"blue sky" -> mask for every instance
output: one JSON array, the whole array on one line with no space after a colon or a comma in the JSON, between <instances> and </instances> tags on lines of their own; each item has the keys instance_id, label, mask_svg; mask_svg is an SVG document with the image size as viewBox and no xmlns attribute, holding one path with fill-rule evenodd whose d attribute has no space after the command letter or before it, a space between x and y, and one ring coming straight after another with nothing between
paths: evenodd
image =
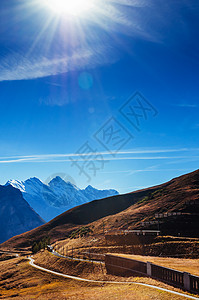
<instances>
[{"instance_id":1,"label":"blue sky","mask_svg":"<svg viewBox=\"0 0 199 300\"><path fill-rule=\"evenodd\" d=\"M31 0L0 0L0 88L1 94L0 103L1 109L0 130L0 183L4 184L10 178L22 180L35 176L44 181L54 174L67 174L80 188L90 184L98 188L116 188L122 193L161 183L179 175L198 169L199 155L198 137L199 129L199 101L199 50L198 27L199 2L192 0L149 0L145 1L129 0L95 0L95 7L85 15L74 16L67 14L59 15L45 5L45 1ZM139 116L135 117L127 112L130 103L133 110ZM140 105L144 106L146 110L141 110ZM111 128L114 133L110 135Z\"/></svg>"}]
</instances>

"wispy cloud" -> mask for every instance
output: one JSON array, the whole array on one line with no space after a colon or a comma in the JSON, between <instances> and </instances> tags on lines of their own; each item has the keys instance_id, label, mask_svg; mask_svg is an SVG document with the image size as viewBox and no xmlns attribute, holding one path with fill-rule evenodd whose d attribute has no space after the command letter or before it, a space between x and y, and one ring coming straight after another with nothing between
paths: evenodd
<instances>
[{"instance_id":1,"label":"wispy cloud","mask_svg":"<svg viewBox=\"0 0 199 300\"><path fill-rule=\"evenodd\" d=\"M149 168L137 169L131 170L133 169L126 170L122 170L106 171L99 171L99 173L108 174L124 174L125 176L129 176L137 173L152 172L169 172L174 171L185 172L190 170L188 169L172 168L161 168L147 167Z\"/></svg>"},{"instance_id":2,"label":"wispy cloud","mask_svg":"<svg viewBox=\"0 0 199 300\"><path fill-rule=\"evenodd\" d=\"M96 6L96 15L95 12L91 18L92 22L93 21L100 27L107 31L112 32L116 31L117 33L121 33L125 35L132 36L140 37L140 38L156 42L160 42L156 38L155 34L150 28L146 26L145 20L142 13L139 9L143 9L146 7L151 7L151 2L143 0L142 1L130 0L101 0Z\"/></svg>"},{"instance_id":3,"label":"wispy cloud","mask_svg":"<svg viewBox=\"0 0 199 300\"><path fill-rule=\"evenodd\" d=\"M199 106L197 104L189 103L180 103L178 104L172 104L172 106L174 106L184 108L198 108Z\"/></svg>"},{"instance_id":4,"label":"wispy cloud","mask_svg":"<svg viewBox=\"0 0 199 300\"><path fill-rule=\"evenodd\" d=\"M10 54L0 61L1 65L0 72L0 81L21 80L40 78L63 73L78 69L80 69L85 66L90 66L91 68L101 64L110 63L111 59L107 52L105 52L109 50L102 47L98 47L97 51L92 51L92 49L83 49L77 50L71 55L61 56L60 54L57 58L48 57L44 55L35 54L30 56L25 57L18 53L12 53ZM114 57L112 57L112 61L116 61ZM104 56L106 57L104 60Z\"/></svg>"},{"instance_id":5,"label":"wispy cloud","mask_svg":"<svg viewBox=\"0 0 199 300\"><path fill-rule=\"evenodd\" d=\"M122 151L118 152L116 157L113 157L111 153L107 151L101 152L101 158L97 157L92 159L93 160L100 161L98 160L108 161L131 160L159 160L182 159L186 159L190 158L190 154L185 152L194 151L198 151L198 148L188 149L190 148L180 148L178 149L152 149L134 150L130 150ZM20 156L16 156L0 157L0 164L13 163L48 163L71 162L71 158L74 161L90 161L90 158L87 159L88 153L81 153L83 154L75 153L69 153L67 154L46 154L36 155ZM192 159L199 159L199 155L191 155ZM89 153L89 155L95 157L97 153ZM171 153L176 153L176 155L167 155ZM144 156L143 154L149 154ZM136 171L142 171L141 169ZM160 153L161 155L156 155ZM162 155L163 153L166 155ZM184 155L181 154L184 153Z\"/></svg>"},{"instance_id":6,"label":"wispy cloud","mask_svg":"<svg viewBox=\"0 0 199 300\"><path fill-rule=\"evenodd\" d=\"M71 40L67 36L67 41L63 35L60 39L58 37L60 33L61 26L56 17L49 16L37 36L34 37L32 44L29 48L25 50L26 45L29 41L30 33L32 29L28 19L24 19L25 10L31 10L24 4L18 12L18 18L24 28L24 33L20 40L17 41L19 52L14 52L8 53L0 59L1 68L0 69L0 81L21 80L25 80L45 77L60 74L74 70L78 70L84 67L94 68L98 65L104 65L108 63L113 63L118 59L120 54L115 52L115 43L119 42L116 38L114 39L112 33L114 31L127 35L138 36L145 39L154 39L154 33L149 32L149 25L147 29L143 25L143 18L140 17L141 13L128 8L140 9L149 6L149 2L145 0L103 0L96 3L96 9L88 16L89 21L85 27L79 21L79 24L74 23L69 27L66 21L65 27L72 28L72 36ZM8 18L14 28L16 21L15 16L16 12L12 9ZM92 23L102 30L102 35L95 34ZM11 51L16 48L16 44L12 38L9 42ZM33 10L38 10L38 15L40 15L42 10L39 4L40 1L36 2L37 4ZM59 47L50 47L55 43L53 39L56 35ZM70 55L66 54L66 47L70 47ZM104 30L110 34L111 38L104 34ZM109 48L111 44L114 48ZM3 13L0 12L0 18ZM30 14L29 19L32 19ZM69 31L68 36L71 36Z\"/></svg>"},{"instance_id":7,"label":"wispy cloud","mask_svg":"<svg viewBox=\"0 0 199 300\"><path fill-rule=\"evenodd\" d=\"M109 0L109 3L114 3L128 6L137 7L141 7L149 5L149 1L147 0L148 1L144 0Z\"/></svg>"}]
</instances>

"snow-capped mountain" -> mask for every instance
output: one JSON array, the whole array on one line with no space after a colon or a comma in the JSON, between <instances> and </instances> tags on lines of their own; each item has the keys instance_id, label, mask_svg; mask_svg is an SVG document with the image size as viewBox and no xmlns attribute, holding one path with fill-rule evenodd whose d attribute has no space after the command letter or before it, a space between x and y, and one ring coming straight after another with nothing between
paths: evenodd
<instances>
[{"instance_id":1,"label":"snow-capped mountain","mask_svg":"<svg viewBox=\"0 0 199 300\"><path fill-rule=\"evenodd\" d=\"M119 194L116 190L112 189L106 190L99 190L95 188L90 185L88 187L83 190L81 190L85 197L90 201L104 198L115 195Z\"/></svg>"},{"instance_id":2,"label":"snow-capped mountain","mask_svg":"<svg viewBox=\"0 0 199 300\"><path fill-rule=\"evenodd\" d=\"M94 200L100 199L118 194L117 190L100 190L96 189L89 185L86 189L80 189L75 185L69 182L65 182L61 177L58 176L54 178L47 184L44 183L37 178L31 178L25 181L9 180L6 184L6 186L10 185L22 192L23 197L36 212L46 221L48 221L67 210L74 207L88 202Z\"/></svg>"}]
</instances>

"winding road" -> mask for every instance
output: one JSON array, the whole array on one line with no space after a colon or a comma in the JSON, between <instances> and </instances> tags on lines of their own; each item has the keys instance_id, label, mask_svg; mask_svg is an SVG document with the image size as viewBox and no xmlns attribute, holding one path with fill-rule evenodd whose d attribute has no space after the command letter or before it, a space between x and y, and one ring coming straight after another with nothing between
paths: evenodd
<instances>
[{"instance_id":1,"label":"winding road","mask_svg":"<svg viewBox=\"0 0 199 300\"><path fill-rule=\"evenodd\" d=\"M148 287L151 288L161 291L167 292L171 294L177 295L187 299L193 299L198 300L199 298L181 293L173 291L163 288L148 284L135 282L126 282L108 281L102 281L87 279L70 275L65 274L53 271L42 267L37 265L34 263L34 259L32 257L28 257L29 261L29 264L33 267L42 271L44 271L52 274L70 279L86 282L94 283L107 284L131 284ZM63 257L60 255L55 255L61 257Z\"/></svg>"},{"instance_id":2,"label":"winding road","mask_svg":"<svg viewBox=\"0 0 199 300\"><path fill-rule=\"evenodd\" d=\"M33 267L42 271L49 273L66 278L74 280L92 283L107 284L131 284L148 287L154 289L161 291L168 292L168 293L183 297L183 298L190 299L199 300L199 297L195 297L190 295L182 294L184 293L177 292L163 288L148 284L136 282L127 282L111 281L107 281L93 280L79 277L65 274L58 272L50 270L35 264L34 261L34 259L30 256L26 258L29 260L29 264ZM62 257L67 258L72 260L81 261L88 261L90 260L80 259L68 257L61 255L54 250L53 250L52 254L58 257ZM19 256L17 253L7 252L6 253L13 254L17 257ZM94 261L93 262L98 263L102 263L104 262L98 261ZM5 251L0 251L3 252L5 253Z\"/></svg>"}]
</instances>

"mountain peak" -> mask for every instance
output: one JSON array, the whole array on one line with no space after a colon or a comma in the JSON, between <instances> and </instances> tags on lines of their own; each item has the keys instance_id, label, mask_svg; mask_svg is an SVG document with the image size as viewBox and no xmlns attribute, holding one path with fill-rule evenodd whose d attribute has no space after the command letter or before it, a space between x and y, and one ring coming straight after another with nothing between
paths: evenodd
<instances>
[{"instance_id":1,"label":"mountain peak","mask_svg":"<svg viewBox=\"0 0 199 300\"><path fill-rule=\"evenodd\" d=\"M59 176L57 176L53 178L48 184L50 186L59 186L67 189L68 188L78 190L80 189L74 184L69 181L66 182L66 181Z\"/></svg>"},{"instance_id":2,"label":"mountain peak","mask_svg":"<svg viewBox=\"0 0 199 300\"><path fill-rule=\"evenodd\" d=\"M5 185L6 186L11 186L18 189L22 192L26 191L25 190L24 182L22 181L11 179L10 180L9 179Z\"/></svg>"},{"instance_id":3,"label":"mountain peak","mask_svg":"<svg viewBox=\"0 0 199 300\"><path fill-rule=\"evenodd\" d=\"M29 181L38 183L42 183L42 181L36 177L31 177L31 178L26 180L26 182Z\"/></svg>"},{"instance_id":4,"label":"mountain peak","mask_svg":"<svg viewBox=\"0 0 199 300\"><path fill-rule=\"evenodd\" d=\"M60 176L55 176L47 185L35 177L30 178L23 182L23 181L12 180L8 181L7 185L13 186L15 189L19 189L23 194L24 198L30 205L44 220L48 221L58 215L71 208L90 201L99 199L116 194L116 191L107 190L101 191L95 188L90 185L85 189L80 189L74 184L68 181L67 182Z\"/></svg>"},{"instance_id":5,"label":"mountain peak","mask_svg":"<svg viewBox=\"0 0 199 300\"><path fill-rule=\"evenodd\" d=\"M54 177L52 180L50 180L49 184L54 183L61 183L66 182L59 176Z\"/></svg>"},{"instance_id":6,"label":"mountain peak","mask_svg":"<svg viewBox=\"0 0 199 300\"><path fill-rule=\"evenodd\" d=\"M89 185L84 189L87 190L91 190L95 189L93 186Z\"/></svg>"}]
</instances>

